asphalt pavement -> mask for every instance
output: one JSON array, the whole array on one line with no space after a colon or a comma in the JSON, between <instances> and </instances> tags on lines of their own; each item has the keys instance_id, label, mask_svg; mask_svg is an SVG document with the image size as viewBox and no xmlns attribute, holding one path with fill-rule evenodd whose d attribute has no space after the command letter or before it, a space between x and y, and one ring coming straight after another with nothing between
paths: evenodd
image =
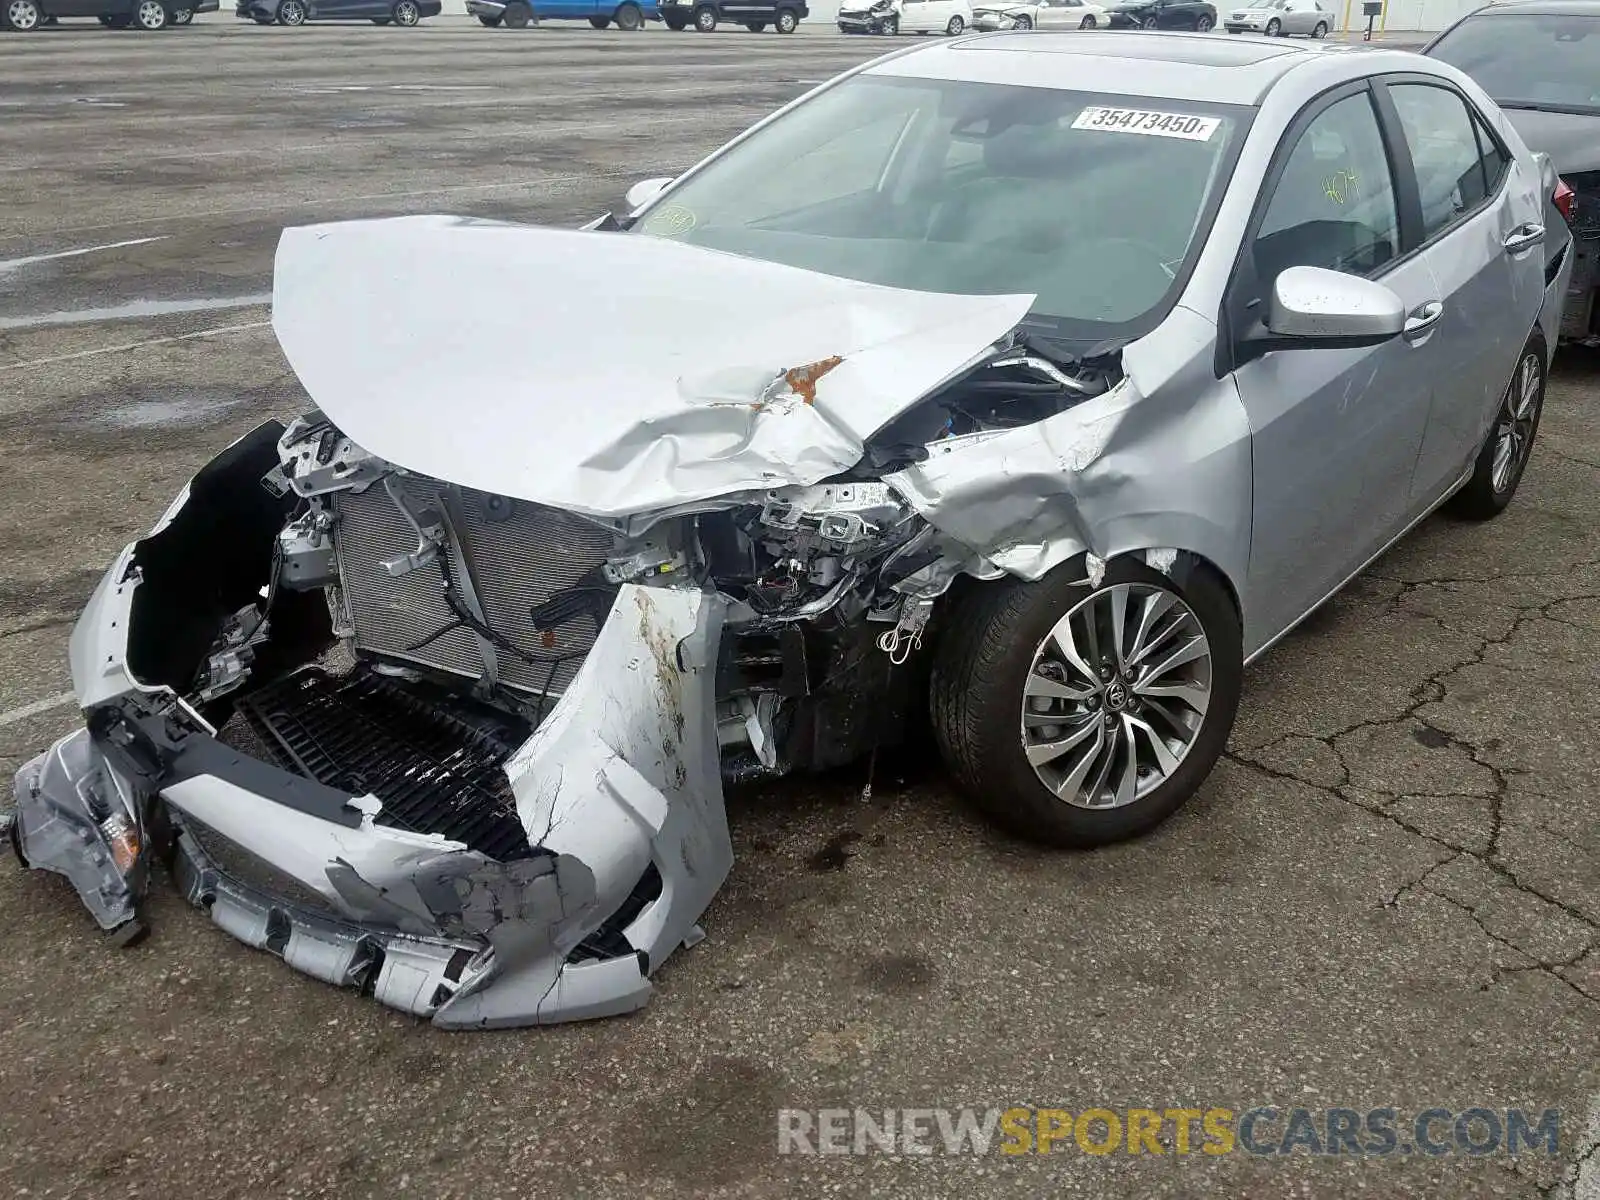
<instances>
[{"instance_id":1,"label":"asphalt pavement","mask_svg":"<svg viewBox=\"0 0 1600 1200\"><path fill-rule=\"evenodd\" d=\"M1600 723L1600 355L1573 351L1558 362L1530 471L1511 510L1486 526L1433 518L1251 671L1231 749L1197 799L1149 839L1089 854L1046 853L995 834L955 797L934 764L891 763L864 801L862 771L739 792L728 799L738 864L704 919L707 939L663 967L652 1005L625 1020L489 1035L442 1034L244 948L158 886L148 942L124 952L107 945L65 883L0 864L0 1190L9 1195L472 1196L896 1195L1578 1196L1600 1162ZM261 29L213 15L157 36L79 25L0 39L0 776L73 725L64 648L76 612L115 550L147 529L194 469L257 422L307 405L267 325L273 248L283 225L382 214L446 212L574 225L607 209L635 179L673 173L813 83L886 47L881 39L555 27L513 32L442 20L412 31L348 25ZM1562 1145L1556 1155L1169 1155L779 1156L779 1108L1090 1106L1560 1108ZM527 280L527 319L559 301Z\"/></svg>"}]
</instances>

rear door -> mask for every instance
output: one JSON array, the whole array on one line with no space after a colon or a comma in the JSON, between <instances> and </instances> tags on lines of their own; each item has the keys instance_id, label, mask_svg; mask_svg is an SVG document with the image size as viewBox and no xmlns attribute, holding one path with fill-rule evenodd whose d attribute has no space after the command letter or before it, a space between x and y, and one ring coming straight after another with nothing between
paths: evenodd
<instances>
[{"instance_id":1,"label":"rear door","mask_svg":"<svg viewBox=\"0 0 1600 1200\"><path fill-rule=\"evenodd\" d=\"M1444 81L1428 76L1391 76L1378 85L1409 152L1422 219L1422 256L1438 281L1443 310L1436 333L1441 371L1435 378L1430 419L1412 487L1414 511L1426 507L1461 474L1481 443L1542 303L1544 287L1543 213L1521 215L1510 181L1512 159L1467 99Z\"/></svg>"},{"instance_id":2,"label":"rear door","mask_svg":"<svg viewBox=\"0 0 1600 1200\"><path fill-rule=\"evenodd\" d=\"M1414 239L1415 214L1394 171L1372 91L1364 80L1320 96L1291 124L1266 179L1229 292L1224 322L1234 340L1259 322L1277 274L1295 264L1323 267L1378 280L1401 296L1410 317L1408 334L1367 349L1309 348L1272 352L1237 367L1234 377L1251 425L1254 484L1250 593L1260 599L1262 627L1277 633L1336 588L1406 527L1411 480L1427 421L1432 378L1440 369L1429 320L1438 299L1434 276L1420 255L1404 253Z\"/></svg>"},{"instance_id":3,"label":"rear door","mask_svg":"<svg viewBox=\"0 0 1600 1200\"><path fill-rule=\"evenodd\" d=\"M902 0L899 23L902 32L925 32L928 27L928 10L930 6L930 0Z\"/></svg>"}]
</instances>

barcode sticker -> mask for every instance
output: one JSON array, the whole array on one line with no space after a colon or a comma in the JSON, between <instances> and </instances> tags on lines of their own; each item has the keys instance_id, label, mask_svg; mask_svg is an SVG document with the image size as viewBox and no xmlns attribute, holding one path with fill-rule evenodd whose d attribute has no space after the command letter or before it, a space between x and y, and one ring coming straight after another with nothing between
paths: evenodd
<instances>
[{"instance_id":1,"label":"barcode sticker","mask_svg":"<svg viewBox=\"0 0 1600 1200\"><path fill-rule=\"evenodd\" d=\"M1082 110L1072 124L1072 128L1168 137L1197 141L1208 141L1220 125L1220 118L1145 110L1092 106Z\"/></svg>"}]
</instances>

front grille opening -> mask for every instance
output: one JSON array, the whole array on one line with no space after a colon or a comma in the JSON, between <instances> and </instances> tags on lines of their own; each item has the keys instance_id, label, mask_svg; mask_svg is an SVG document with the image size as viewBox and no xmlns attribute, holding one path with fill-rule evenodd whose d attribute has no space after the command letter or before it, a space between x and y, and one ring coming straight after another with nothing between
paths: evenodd
<instances>
[{"instance_id":1,"label":"front grille opening","mask_svg":"<svg viewBox=\"0 0 1600 1200\"><path fill-rule=\"evenodd\" d=\"M573 963L589 960L606 960L639 953L624 937L624 932L648 905L661 896L663 889L663 881L656 864L651 862L630 894L616 912L570 952L566 961ZM641 963L644 970L648 975L648 964Z\"/></svg>"},{"instance_id":2,"label":"front grille opening","mask_svg":"<svg viewBox=\"0 0 1600 1200\"><path fill-rule=\"evenodd\" d=\"M376 823L419 833L440 834L502 863L534 856L501 765L531 732L527 725L431 685L388 678L363 666L343 677L332 675L319 668L307 668L240 699L237 719L222 730L223 739L246 753L266 753L278 766L355 796L371 793L383 802Z\"/></svg>"}]
</instances>

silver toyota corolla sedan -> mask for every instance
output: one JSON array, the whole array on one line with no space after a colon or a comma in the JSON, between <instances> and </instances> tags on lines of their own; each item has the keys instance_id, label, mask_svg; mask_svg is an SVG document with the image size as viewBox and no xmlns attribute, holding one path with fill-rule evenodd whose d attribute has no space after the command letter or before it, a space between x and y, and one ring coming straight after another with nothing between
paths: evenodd
<instances>
[{"instance_id":1,"label":"silver toyota corolla sedan","mask_svg":"<svg viewBox=\"0 0 1600 1200\"><path fill-rule=\"evenodd\" d=\"M223 930L304 970L450 1028L539 1023L615 1014L645 1004L659 963L700 936L697 920L732 866L723 784L858 761L928 725L960 784L1007 826L1046 843L1101 844L1152 828L1196 792L1225 745L1247 664L1440 504L1490 519L1514 496L1535 437L1567 270L1567 231L1541 225L1556 178L1466 75L1411 54L1197 36L988 35L898 51L815 89L676 179L638 184L628 213L573 232L433 215L287 229L276 259L273 325L316 409L285 426L271 421L223 451L110 567L71 636L71 673L85 723L18 774L12 842L25 864L67 875L102 928L131 941L154 855Z\"/></svg>"}]
</instances>

